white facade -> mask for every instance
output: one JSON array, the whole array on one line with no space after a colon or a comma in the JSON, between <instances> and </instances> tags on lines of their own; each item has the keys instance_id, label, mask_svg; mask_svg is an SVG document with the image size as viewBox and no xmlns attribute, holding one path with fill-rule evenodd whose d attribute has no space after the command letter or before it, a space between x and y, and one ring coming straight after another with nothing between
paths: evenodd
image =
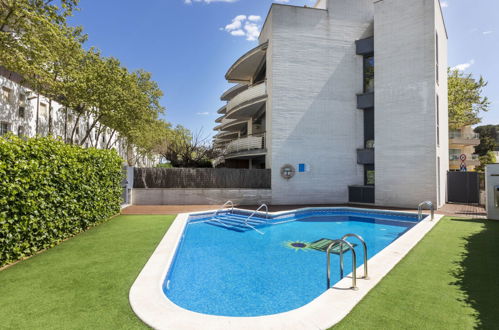
<instances>
[{"instance_id":1,"label":"white facade","mask_svg":"<svg viewBox=\"0 0 499 330\"><path fill-rule=\"evenodd\" d=\"M52 136L68 142L72 135L75 143L82 141L87 131L87 125L93 122L92 118L78 118L77 114L58 103L34 92L29 88L20 84L21 77L0 67L0 135L10 132L16 135L29 137L49 135L49 107L51 108L52 130ZM129 160L133 162L135 166L153 166L159 162L159 157L150 158L141 156L135 150L127 154L125 142L120 138L118 133L113 134L112 130L98 123L91 131L88 138L83 146L104 149L115 149L125 161Z\"/></svg>"},{"instance_id":2,"label":"white facade","mask_svg":"<svg viewBox=\"0 0 499 330\"><path fill-rule=\"evenodd\" d=\"M253 167L255 158L262 165L261 154L265 154L265 167L272 170L272 204L319 204L359 202L388 206L415 207L422 201L429 200L439 206L445 203L448 164L447 36L438 0L417 0L409 2L398 0L320 0L314 8L273 4L260 36L260 46L241 57L230 69L226 76L228 81L253 87L262 80L266 82L266 97L264 101L265 144L262 148L236 153L226 148L226 166L242 167L247 162L247 167ZM215 141L223 146L248 137L254 129L254 114L262 115L261 110L244 108L249 101L236 111L223 114L219 122L232 118L249 124L238 126L232 123L215 127L220 131ZM293 165L298 172L290 180L280 176L282 166ZM223 99L230 103L238 94L225 92ZM374 78L368 74L374 60ZM224 136L224 144L218 139Z\"/></svg>"}]
</instances>

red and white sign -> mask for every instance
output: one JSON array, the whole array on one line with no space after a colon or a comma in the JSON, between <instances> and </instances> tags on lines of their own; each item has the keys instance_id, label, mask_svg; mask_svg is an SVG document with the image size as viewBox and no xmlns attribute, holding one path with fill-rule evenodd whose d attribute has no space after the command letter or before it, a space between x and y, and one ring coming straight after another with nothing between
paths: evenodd
<instances>
[{"instance_id":1,"label":"red and white sign","mask_svg":"<svg viewBox=\"0 0 499 330\"><path fill-rule=\"evenodd\" d=\"M465 154L461 154L460 156L460 160L463 162L466 161L467 158Z\"/></svg>"}]
</instances>

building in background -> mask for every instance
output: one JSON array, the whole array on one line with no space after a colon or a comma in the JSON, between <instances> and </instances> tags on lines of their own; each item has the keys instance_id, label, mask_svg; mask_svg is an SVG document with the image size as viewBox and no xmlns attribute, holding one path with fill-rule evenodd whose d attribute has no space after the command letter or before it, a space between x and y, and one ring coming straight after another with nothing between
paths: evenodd
<instances>
[{"instance_id":1,"label":"building in background","mask_svg":"<svg viewBox=\"0 0 499 330\"><path fill-rule=\"evenodd\" d=\"M480 144L480 138L479 134L474 132L472 126L465 126L459 129L449 131L449 169L452 171L460 171L463 163L464 163L467 171L473 171L476 166L480 165L479 156L475 152L475 147ZM460 160L463 154L465 157L465 161Z\"/></svg>"},{"instance_id":2,"label":"building in background","mask_svg":"<svg viewBox=\"0 0 499 330\"><path fill-rule=\"evenodd\" d=\"M0 69L0 137L10 132L19 136L31 137L49 135L49 124L53 136L67 142L73 137L73 143L78 144L84 137L88 126L92 122L92 118L79 117L76 113L56 102L36 93L22 83L22 77L1 67ZM159 156L147 157L139 154L135 148L127 146L126 141L115 132L101 124L97 124L91 131L87 140L83 147L93 147L101 149L115 149L126 162L142 167L153 166L159 162ZM49 123L49 105L51 109L51 123Z\"/></svg>"},{"instance_id":3,"label":"building in background","mask_svg":"<svg viewBox=\"0 0 499 330\"><path fill-rule=\"evenodd\" d=\"M395 0L320 0L313 8L273 4L261 32L259 45L242 56L231 66L225 76L228 81L236 84L222 95L222 100L228 102L217 112L221 115L216 121L214 144L225 152L219 166L242 168L266 168L272 171L272 204L289 204L361 203L414 208L420 201L429 200L440 207L446 201L446 174L449 167L448 144L447 59L447 36L439 0L415 0L410 2Z\"/></svg>"}]
</instances>

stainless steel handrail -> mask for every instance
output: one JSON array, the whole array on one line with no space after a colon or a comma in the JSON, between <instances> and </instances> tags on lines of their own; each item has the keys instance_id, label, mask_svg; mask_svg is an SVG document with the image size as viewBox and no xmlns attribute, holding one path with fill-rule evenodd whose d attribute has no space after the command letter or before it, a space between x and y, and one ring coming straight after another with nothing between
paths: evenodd
<instances>
[{"instance_id":1,"label":"stainless steel handrail","mask_svg":"<svg viewBox=\"0 0 499 330\"><path fill-rule=\"evenodd\" d=\"M364 261L364 279L369 279L368 276L368 253L367 244L366 244L364 239L359 235L351 233L344 235L341 239L346 241L346 238L350 237L354 237L358 239L362 244L363 245ZM343 264L343 260L342 249L340 252L340 263Z\"/></svg>"},{"instance_id":2,"label":"stainless steel handrail","mask_svg":"<svg viewBox=\"0 0 499 330\"><path fill-rule=\"evenodd\" d=\"M254 211L251 215L246 218L244 222L246 226L251 228L253 229L260 234L264 234L263 232L257 229L253 226L248 223L249 220L257 213L263 208L265 208L266 212L265 218L268 219L268 207L266 204L262 204L258 209Z\"/></svg>"},{"instance_id":3,"label":"stainless steel handrail","mask_svg":"<svg viewBox=\"0 0 499 330\"><path fill-rule=\"evenodd\" d=\"M221 208L216 211L214 215L215 216L219 213L217 212L224 210L226 206L230 205L231 207L230 212L233 212L234 207L234 203L230 200L229 200L223 204Z\"/></svg>"},{"instance_id":4,"label":"stainless steel handrail","mask_svg":"<svg viewBox=\"0 0 499 330\"><path fill-rule=\"evenodd\" d=\"M326 251L327 259L327 289L331 288L330 287L330 251L332 247L336 244L340 244L340 254L342 257L343 244L347 245L349 249L352 253L352 285L351 289L356 290L358 289L356 285L356 253L352 245L348 242L342 239L337 239L339 240L333 240L331 244L328 247ZM343 266L341 262L340 264L340 271L342 275L343 273Z\"/></svg>"},{"instance_id":5,"label":"stainless steel handrail","mask_svg":"<svg viewBox=\"0 0 499 330\"><path fill-rule=\"evenodd\" d=\"M248 220L249 220L257 213L263 208L265 208L266 212L266 214L265 218L268 219L268 206L265 204L263 204L249 216L245 219L245 224L247 224Z\"/></svg>"},{"instance_id":6,"label":"stainless steel handrail","mask_svg":"<svg viewBox=\"0 0 499 330\"><path fill-rule=\"evenodd\" d=\"M435 220L434 219L434 206L432 202L430 201L423 201L425 202L421 202L418 206L418 220L421 221L422 219L422 214L423 206L426 206L430 208L431 214L431 221Z\"/></svg>"}]
</instances>

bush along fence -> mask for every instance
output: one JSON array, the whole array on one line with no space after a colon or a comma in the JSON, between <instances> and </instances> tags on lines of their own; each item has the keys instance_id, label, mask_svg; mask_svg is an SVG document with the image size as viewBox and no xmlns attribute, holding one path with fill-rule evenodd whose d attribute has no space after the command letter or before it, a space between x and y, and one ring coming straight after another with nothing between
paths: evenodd
<instances>
[{"instance_id":1,"label":"bush along fence","mask_svg":"<svg viewBox=\"0 0 499 330\"><path fill-rule=\"evenodd\" d=\"M217 168L134 168L134 188L230 188L253 189L269 189L271 185L271 170L267 169L239 169Z\"/></svg>"},{"instance_id":2,"label":"bush along fence","mask_svg":"<svg viewBox=\"0 0 499 330\"><path fill-rule=\"evenodd\" d=\"M122 167L123 162L116 152L107 150L87 149L66 144L61 141L50 138L36 138L24 140L11 135L0 139L0 267L41 250L53 246L62 240L85 230L119 212L122 192L121 183L123 178Z\"/></svg>"}]
</instances>

